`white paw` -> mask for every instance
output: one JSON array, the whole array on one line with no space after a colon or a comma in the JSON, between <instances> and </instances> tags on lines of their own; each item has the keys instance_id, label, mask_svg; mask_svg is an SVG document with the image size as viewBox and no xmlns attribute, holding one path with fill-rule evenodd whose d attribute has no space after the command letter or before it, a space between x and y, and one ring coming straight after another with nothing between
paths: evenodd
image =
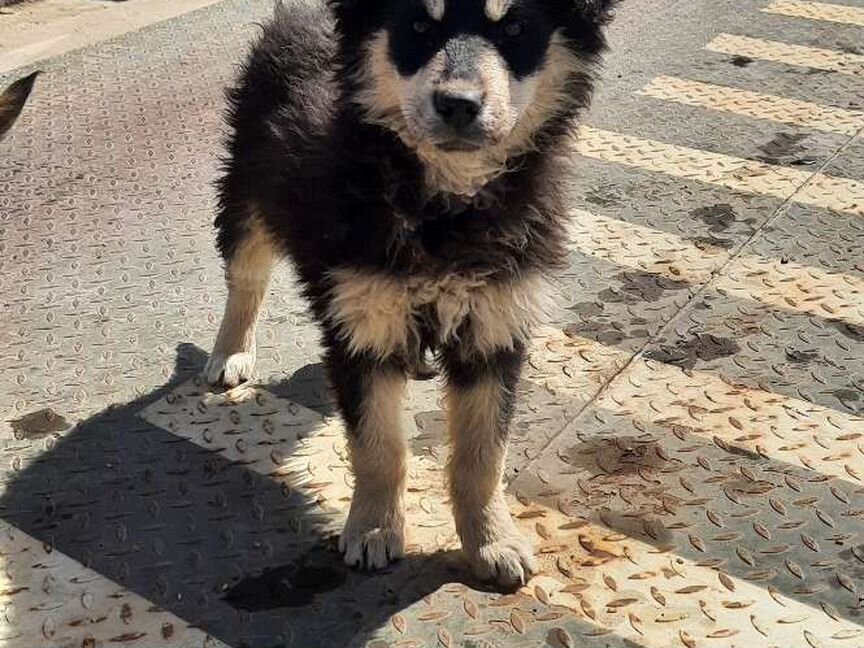
<instances>
[{"instance_id":1,"label":"white paw","mask_svg":"<svg viewBox=\"0 0 864 648\"><path fill-rule=\"evenodd\" d=\"M207 382L212 385L221 384L230 388L249 380L253 377L256 357L254 352L239 352L227 356L214 350L205 367L203 374Z\"/></svg>"},{"instance_id":2,"label":"white paw","mask_svg":"<svg viewBox=\"0 0 864 648\"><path fill-rule=\"evenodd\" d=\"M404 524L400 517L384 525L366 524L353 518L349 514L349 519L342 534L339 539L339 550L344 553L344 560L347 565L369 570L382 569L392 562L404 557L405 539Z\"/></svg>"},{"instance_id":3,"label":"white paw","mask_svg":"<svg viewBox=\"0 0 864 648\"><path fill-rule=\"evenodd\" d=\"M499 585L506 588L512 588L523 585L527 582L531 575L537 572L537 565L531 543L517 530L513 529L494 541L483 545L467 554L474 574L483 581L494 581Z\"/></svg>"}]
</instances>

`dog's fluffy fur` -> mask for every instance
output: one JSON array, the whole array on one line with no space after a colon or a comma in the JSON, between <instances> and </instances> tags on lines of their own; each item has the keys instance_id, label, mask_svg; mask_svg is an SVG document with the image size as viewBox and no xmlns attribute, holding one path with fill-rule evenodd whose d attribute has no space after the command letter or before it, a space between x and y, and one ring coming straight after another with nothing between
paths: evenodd
<instances>
[{"instance_id":1,"label":"dog's fluffy fur","mask_svg":"<svg viewBox=\"0 0 864 648\"><path fill-rule=\"evenodd\" d=\"M434 350L446 377L452 454L449 467L454 514L463 546L476 572L508 586L522 582L534 567L532 551L511 520L500 488L508 430L527 337L542 309L545 277L565 260L565 212L555 186L561 173L555 161L579 111L588 103L611 0L332 0L328 6L300 0L278 8L253 50L238 85L229 93L231 134L216 226L230 291L226 311L206 376L230 386L251 377L255 359L255 324L274 260L290 256L322 331L328 370L348 430L356 492L341 545L348 563L379 569L404 551L405 442L400 407L406 379L428 350Z\"/></svg>"}]
</instances>

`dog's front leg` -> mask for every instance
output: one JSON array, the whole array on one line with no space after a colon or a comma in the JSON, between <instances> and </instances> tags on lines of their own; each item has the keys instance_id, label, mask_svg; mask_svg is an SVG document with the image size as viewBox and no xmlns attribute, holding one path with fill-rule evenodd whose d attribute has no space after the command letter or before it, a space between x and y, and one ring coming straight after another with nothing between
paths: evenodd
<instances>
[{"instance_id":1,"label":"dog's front leg","mask_svg":"<svg viewBox=\"0 0 864 648\"><path fill-rule=\"evenodd\" d=\"M447 376L448 424L451 442L451 454L449 464L449 482L456 527L466 554L476 575L485 580L495 580L504 587L513 587L523 583L536 568L531 545L514 524L503 495L502 478L507 449L509 425L513 410L517 385L524 357L524 348L519 344L514 350L502 350L484 355L455 347L444 351L443 362Z\"/></svg>"},{"instance_id":2,"label":"dog's front leg","mask_svg":"<svg viewBox=\"0 0 864 648\"><path fill-rule=\"evenodd\" d=\"M260 227L253 223L226 261L226 278L228 294L224 315L214 348L204 370L205 379L212 384L220 382L229 388L252 378L256 359L255 332L258 318L268 287L273 266L277 255L270 238Z\"/></svg>"},{"instance_id":3,"label":"dog's front leg","mask_svg":"<svg viewBox=\"0 0 864 648\"><path fill-rule=\"evenodd\" d=\"M328 370L347 429L350 458L354 479L354 490L348 520L338 543L348 565L370 569L379 569L404 555L405 537L404 499L406 473L407 443L403 423L403 400L406 384L405 369L401 364L378 359L363 353L348 354L341 341L332 339L327 354Z\"/></svg>"}]
</instances>

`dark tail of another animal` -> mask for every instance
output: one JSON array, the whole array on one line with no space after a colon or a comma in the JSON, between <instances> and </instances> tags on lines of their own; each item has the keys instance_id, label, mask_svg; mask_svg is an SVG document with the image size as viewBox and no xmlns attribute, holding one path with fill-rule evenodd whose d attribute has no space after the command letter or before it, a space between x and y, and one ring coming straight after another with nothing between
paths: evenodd
<instances>
[{"instance_id":1,"label":"dark tail of another animal","mask_svg":"<svg viewBox=\"0 0 864 648\"><path fill-rule=\"evenodd\" d=\"M38 71L11 84L0 96L0 137L1 139L12 126L22 110L39 73Z\"/></svg>"}]
</instances>

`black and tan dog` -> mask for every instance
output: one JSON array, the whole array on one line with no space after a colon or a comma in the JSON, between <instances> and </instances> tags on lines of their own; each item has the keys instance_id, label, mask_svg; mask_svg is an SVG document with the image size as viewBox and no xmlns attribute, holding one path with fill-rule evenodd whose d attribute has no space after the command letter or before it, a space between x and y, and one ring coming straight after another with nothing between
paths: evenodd
<instances>
[{"instance_id":1,"label":"black and tan dog","mask_svg":"<svg viewBox=\"0 0 864 648\"><path fill-rule=\"evenodd\" d=\"M0 140L9 131L21 112L30 94L39 72L37 71L11 84L0 96Z\"/></svg>"},{"instance_id":2,"label":"black and tan dog","mask_svg":"<svg viewBox=\"0 0 864 648\"><path fill-rule=\"evenodd\" d=\"M221 210L216 220L219 248L225 259L229 294L224 318L206 373L209 380L233 387L253 374L256 323L274 260L290 257L322 331L328 370L347 427L356 488L341 544L347 563L379 569L404 553L404 505L407 447L400 420L406 377L427 350L433 350L446 378L452 452L449 461L450 490L458 534L477 575L509 586L523 582L534 567L533 550L514 525L502 494L501 481L514 398L531 326L542 313L548 274L564 262L566 214L555 186L562 173L556 163L578 112L587 105L612 0L332 0L328 6L300 0L279 8L251 54L239 84L230 92L230 151L221 185Z\"/></svg>"}]
</instances>

